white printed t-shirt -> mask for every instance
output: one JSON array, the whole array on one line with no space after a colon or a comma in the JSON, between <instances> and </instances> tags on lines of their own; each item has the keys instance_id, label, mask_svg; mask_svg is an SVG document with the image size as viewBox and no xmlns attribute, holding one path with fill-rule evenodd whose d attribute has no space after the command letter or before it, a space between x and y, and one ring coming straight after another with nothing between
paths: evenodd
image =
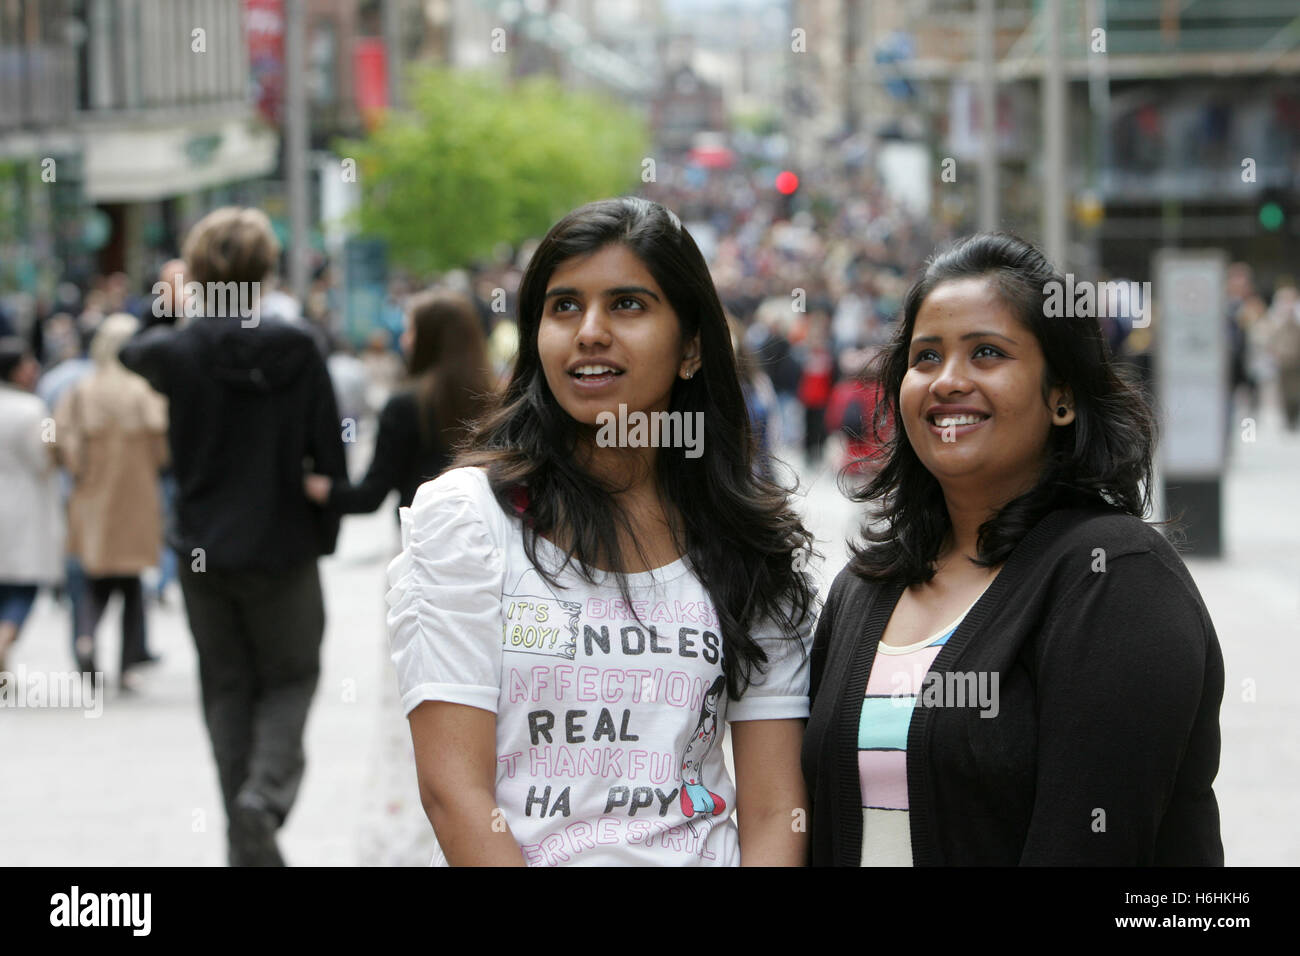
<instances>
[{"instance_id":1,"label":"white printed t-shirt","mask_svg":"<svg viewBox=\"0 0 1300 956\"><path fill-rule=\"evenodd\" d=\"M569 567L557 576L564 588L551 588L526 558L520 520L500 509L482 469L459 467L420 487L410 507L400 509L403 551L388 567L388 621L392 650L405 714L426 700L452 701L497 714L496 800L529 865L739 865L739 845L734 819L735 789L724 763L722 740L726 721L806 718L809 712L807 650L812 623L810 614L801 627L802 648L770 623L753 633L769 658L740 700L729 700L723 677L721 632L712 601L684 559L650 572L626 575L639 623L623 601L615 576L598 572L593 585ZM555 569L563 552L539 537L539 555Z\"/></svg>"}]
</instances>

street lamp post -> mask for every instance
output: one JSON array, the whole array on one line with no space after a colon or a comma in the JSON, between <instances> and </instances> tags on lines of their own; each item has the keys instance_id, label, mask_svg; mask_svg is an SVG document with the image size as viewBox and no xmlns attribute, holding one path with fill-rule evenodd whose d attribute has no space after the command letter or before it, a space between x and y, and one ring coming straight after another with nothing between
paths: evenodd
<instances>
[{"instance_id":1,"label":"street lamp post","mask_svg":"<svg viewBox=\"0 0 1300 956\"><path fill-rule=\"evenodd\" d=\"M305 305L309 280L309 233L307 146L308 137L304 71L305 45L304 0L285 0L286 60L286 170L290 225L290 239L288 251L288 278L291 293L301 306Z\"/></svg>"}]
</instances>

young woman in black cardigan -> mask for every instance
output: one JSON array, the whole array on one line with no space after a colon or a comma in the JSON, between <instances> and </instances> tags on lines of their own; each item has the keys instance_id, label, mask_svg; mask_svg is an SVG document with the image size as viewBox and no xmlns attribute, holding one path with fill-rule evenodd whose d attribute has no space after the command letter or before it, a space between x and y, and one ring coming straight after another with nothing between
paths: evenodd
<instances>
[{"instance_id":1,"label":"young woman in black cardigan","mask_svg":"<svg viewBox=\"0 0 1300 956\"><path fill-rule=\"evenodd\" d=\"M412 385L392 396L381 412L373 458L364 478L357 484L333 481L328 476L308 474L303 481L307 497L334 512L345 514L374 512L393 489L399 491L399 507L409 506L419 485L438 476L451 460L454 448L466 435L468 426L486 410L493 389L481 323L472 303L462 295L436 290L414 296L407 305L405 328L400 340Z\"/></svg>"},{"instance_id":2,"label":"young woman in black cardigan","mask_svg":"<svg viewBox=\"0 0 1300 956\"><path fill-rule=\"evenodd\" d=\"M1057 307L1064 280L1036 248L1012 235L973 235L934 260L909 292L892 343L873 364L886 396L877 413L902 424L885 447L883 468L855 500L875 505L850 562L833 583L816 631L811 663L812 708L802 755L811 805L812 863L825 865L1222 865L1223 855L1213 783L1219 763L1223 662L1213 625L1192 579L1174 548L1146 522L1155 427L1144 396L1112 362L1090 309Z\"/></svg>"}]
</instances>

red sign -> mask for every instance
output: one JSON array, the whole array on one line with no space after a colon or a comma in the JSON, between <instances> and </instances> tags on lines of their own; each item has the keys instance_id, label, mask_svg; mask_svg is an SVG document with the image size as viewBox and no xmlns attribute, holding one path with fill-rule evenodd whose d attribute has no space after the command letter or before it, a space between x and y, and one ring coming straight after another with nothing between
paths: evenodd
<instances>
[{"instance_id":1,"label":"red sign","mask_svg":"<svg viewBox=\"0 0 1300 956\"><path fill-rule=\"evenodd\" d=\"M353 68L355 101L357 109L368 129L373 129L383 111L388 108L387 57L383 39L373 37L358 37L353 42Z\"/></svg>"},{"instance_id":2,"label":"red sign","mask_svg":"<svg viewBox=\"0 0 1300 956\"><path fill-rule=\"evenodd\" d=\"M285 19L282 0L243 0L245 32L247 38L253 97L260 111L269 123L278 127L282 123L285 79L285 57L284 53Z\"/></svg>"}]
</instances>

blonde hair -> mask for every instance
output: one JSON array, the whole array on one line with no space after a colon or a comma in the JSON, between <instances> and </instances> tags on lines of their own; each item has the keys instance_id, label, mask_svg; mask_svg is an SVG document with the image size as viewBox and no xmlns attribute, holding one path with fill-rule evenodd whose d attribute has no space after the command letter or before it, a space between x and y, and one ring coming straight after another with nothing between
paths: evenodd
<instances>
[{"instance_id":1,"label":"blonde hair","mask_svg":"<svg viewBox=\"0 0 1300 956\"><path fill-rule=\"evenodd\" d=\"M140 326L139 320L128 313L123 312L110 315L101 322L95 333L90 346L90 356L97 367L118 366L118 355L122 347L136 332Z\"/></svg>"},{"instance_id":2,"label":"blonde hair","mask_svg":"<svg viewBox=\"0 0 1300 956\"><path fill-rule=\"evenodd\" d=\"M267 216L259 209L229 206L217 209L202 218L189 232L181 252L187 268L186 281L209 282L261 282L276 268L281 247Z\"/></svg>"}]
</instances>

